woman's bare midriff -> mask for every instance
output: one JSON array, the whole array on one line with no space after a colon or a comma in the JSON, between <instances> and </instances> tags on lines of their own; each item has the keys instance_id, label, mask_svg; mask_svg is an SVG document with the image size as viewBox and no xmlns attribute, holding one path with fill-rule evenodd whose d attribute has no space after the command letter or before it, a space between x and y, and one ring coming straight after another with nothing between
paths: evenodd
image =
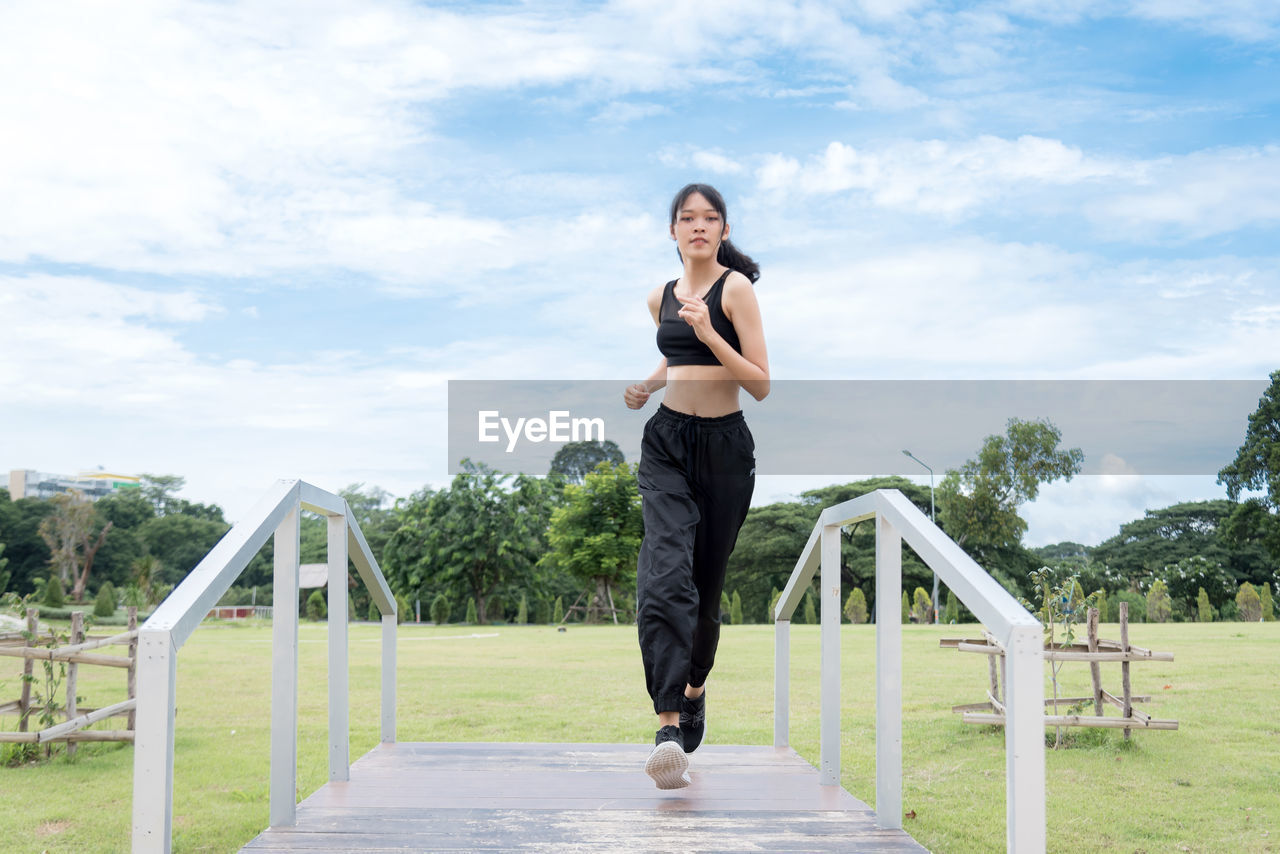
<instances>
[{"instance_id":1,"label":"woman's bare midriff","mask_svg":"<svg viewBox=\"0 0 1280 854\"><path fill-rule=\"evenodd\" d=\"M679 366L668 366L663 401L666 407L686 414L704 417L717 417L739 411L739 382L731 378L728 369L720 365L683 365Z\"/></svg>"}]
</instances>

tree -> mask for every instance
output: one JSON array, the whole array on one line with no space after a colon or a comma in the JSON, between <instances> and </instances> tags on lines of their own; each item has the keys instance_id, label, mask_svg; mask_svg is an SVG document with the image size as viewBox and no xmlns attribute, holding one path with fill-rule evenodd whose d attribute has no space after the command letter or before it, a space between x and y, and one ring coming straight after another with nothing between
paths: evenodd
<instances>
[{"instance_id":1,"label":"tree","mask_svg":"<svg viewBox=\"0 0 1280 854\"><path fill-rule=\"evenodd\" d=\"M1156 579L1147 594L1147 619L1152 622L1167 622L1171 613L1171 601L1166 584L1161 579Z\"/></svg>"},{"instance_id":2,"label":"tree","mask_svg":"<svg viewBox=\"0 0 1280 854\"><path fill-rule=\"evenodd\" d=\"M1197 598L1197 606L1198 622L1213 622L1213 609L1208 597L1207 593L1204 588L1200 588Z\"/></svg>"},{"instance_id":3,"label":"tree","mask_svg":"<svg viewBox=\"0 0 1280 854\"><path fill-rule=\"evenodd\" d=\"M45 586L41 600L43 604L53 608L60 608L65 606L66 602L64 589L60 580L57 575L52 575Z\"/></svg>"},{"instance_id":4,"label":"tree","mask_svg":"<svg viewBox=\"0 0 1280 854\"><path fill-rule=\"evenodd\" d=\"M515 623L519 625L524 625L528 623L528 608L527 595L522 593L519 601Z\"/></svg>"},{"instance_id":5,"label":"tree","mask_svg":"<svg viewBox=\"0 0 1280 854\"><path fill-rule=\"evenodd\" d=\"M857 624L866 623L868 615L866 599L862 589L855 587L850 593L845 603L844 612L850 623Z\"/></svg>"},{"instance_id":6,"label":"tree","mask_svg":"<svg viewBox=\"0 0 1280 854\"><path fill-rule=\"evenodd\" d=\"M742 601L739 593L735 590L731 598L730 615L730 621L732 625L741 625L743 622L743 616Z\"/></svg>"},{"instance_id":7,"label":"tree","mask_svg":"<svg viewBox=\"0 0 1280 854\"><path fill-rule=\"evenodd\" d=\"M1171 597L1190 613L1200 585L1205 587L1212 604L1219 607L1230 598L1241 580L1258 581L1270 573L1266 552L1260 545L1236 538L1230 533L1237 513L1237 507L1224 498L1210 501L1182 502L1164 508L1146 511L1144 517L1121 525L1119 532L1090 551L1091 562L1102 566L1103 571L1096 580L1111 589L1127 588L1131 582L1157 577L1165 578Z\"/></svg>"},{"instance_id":8,"label":"tree","mask_svg":"<svg viewBox=\"0 0 1280 854\"><path fill-rule=\"evenodd\" d=\"M938 489L939 515L943 527L957 543L972 553L993 547L1009 547L1019 545L1028 525L1017 513L1018 506L1035 499L1041 486L1059 479L1069 480L1080 471L1084 453L1078 448L1060 450L1061 431L1047 420L1026 421L1012 417L1008 422L1005 434L986 437L976 459L967 460L959 469L948 470Z\"/></svg>"},{"instance_id":9,"label":"tree","mask_svg":"<svg viewBox=\"0 0 1280 854\"><path fill-rule=\"evenodd\" d=\"M911 617L913 621L919 624L927 624L932 622L931 617L932 604L930 594L922 587L916 587L914 593L914 604L912 608Z\"/></svg>"},{"instance_id":10,"label":"tree","mask_svg":"<svg viewBox=\"0 0 1280 854\"><path fill-rule=\"evenodd\" d=\"M819 623L819 618L815 606L812 590L806 592L804 597L803 612L803 620L804 624L813 625Z\"/></svg>"},{"instance_id":11,"label":"tree","mask_svg":"<svg viewBox=\"0 0 1280 854\"><path fill-rule=\"evenodd\" d=\"M960 618L959 603L958 598L953 590L948 589L946 603L943 618L943 622L947 624L954 624L958 623Z\"/></svg>"},{"instance_id":12,"label":"tree","mask_svg":"<svg viewBox=\"0 0 1280 854\"><path fill-rule=\"evenodd\" d=\"M229 530L227 523L183 514L171 514L150 519L143 523L137 531L148 553L155 557L160 566L158 577L153 575L154 583L179 584Z\"/></svg>"},{"instance_id":13,"label":"tree","mask_svg":"<svg viewBox=\"0 0 1280 854\"><path fill-rule=\"evenodd\" d=\"M781 591L775 587L772 591L767 607L767 620L770 624L776 622L775 614L777 603L781 596Z\"/></svg>"},{"instance_id":14,"label":"tree","mask_svg":"<svg viewBox=\"0 0 1280 854\"><path fill-rule=\"evenodd\" d=\"M606 612L612 613L616 623L612 589L633 583L636 563L643 532L643 521L635 469L627 463L602 462L585 475L583 484L565 486L563 503L552 512L547 538L550 548L539 562L571 574L595 590L587 609L587 622L595 622Z\"/></svg>"},{"instance_id":15,"label":"tree","mask_svg":"<svg viewBox=\"0 0 1280 854\"><path fill-rule=\"evenodd\" d=\"M911 620L911 605L909 595L905 589L902 594L901 603L901 624L908 624Z\"/></svg>"},{"instance_id":16,"label":"tree","mask_svg":"<svg viewBox=\"0 0 1280 854\"><path fill-rule=\"evenodd\" d=\"M595 470L600 463L608 463L613 466L624 464L626 458L616 443L611 440L590 440L566 443L558 450L551 461L549 473L563 476L568 483L578 485L584 483L587 474Z\"/></svg>"},{"instance_id":17,"label":"tree","mask_svg":"<svg viewBox=\"0 0 1280 854\"><path fill-rule=\"evenodd\" d=\"M430 610L430 616L433 623L437 625L446 625L449 621L451 608L447 597L442 593L438 593L431 603Z\"/></svg>"},{"instance_id":18,"label":"tree","mask_svg":"<svg viewBox=\"0 0 1280 854\"><path fill-rule=\"evenodd\" d=\"M1260 607L1261 619L1264 621L1274 621L1276 618L1274 612L1270 583L1263 583L1259 591L1260 601Z\"/></svg>"},{"instance_id":19,"label":"tree","mask_svg":"<svg viewBox=\"0 0 1280 854\"><path fill-rule=\"evenodd\" d=\"M318 621L326 618L327 614L327 606L324 594L321 589L316 589L309 596L306 601L306 614L307 618L314 621Z\"/></svg>"},{"instance_id":20,"label":"tree","mask_svg":"<svg viewBox=\"0 0 1280 854\"><path fill-rule=\"evenodd\" d=\"M472 598L468 598L466 612L464 622L468 624L474 625L478 623L479 619L477 611L476 601Z\"/></svg>"},{"instance_id":21,"label":"tree","mask_svg":"<svg viewBox=\"0 0 1280 854\"><path fill-rule=\"evenodd\" d=\"M71 598L77 602L81 602L93 565L95 556L105 541L113 523L109 522L99 528L95 505L80 492L73 491L53 496L50 501L54 508L52 513L41 522L39 532L51 551L50 565L61 582L72 584Z\"/></svg>"},{"instance_id":22,"label":"tree","mask_svg":"<svg viewBox=\"0 0 1280 854\"><path fill-rule=\"evenodd\" d=\"M385 569L387 577L395 590L422 596L426 590L450 589L457 598L470 597L476 604L479 620L487 623L489 598L530 585L534 566L545 548L544 537L550 512L550 487L534 477L518 476L508 485L509 476L464 460L464 471L456 476L447 490L418 494L399 516L399 526L387 543Z\"/></svg>"},{"instance_id":23,"label":"tree","mask_svg":"<svg viewBox=\"0 0 1280 854\"><path fill-rule=\"evenodd\" d=\"M553 624L558 625L563 622L565 617L563 600L561 597L557 597L554 602L551 620Z\"/></svg>"},{"instance_id":24,"label":"tree","mask_svg":"<svg viewBox=\"0 0 1280 854\"><path fill-rule=\"evenodd\" d=\"M5 543L0 543L0 594L6 592L10 574L6 569L8 563L8 559L3 557L5 547Z\"/></svg>"},{"instance_id":25,"label":"tree","mask_svg":"<svg viewBox=\"0 0 1280 854\"><path fill-rule=\"evenodd\" d=\"M1232 462L1218 472L1217 482L1226 485L1229 498L1235 503L1245 491L1265 492L1263 496L1250 498L1237 509L1233 534L1237 540L1253 539L1264 544L1274 560L1280 560L1280 484L1280 370L1270 373L1270 385L1260 399L1257 409L1249 416L1244 441Z\"/></svg>"},{"instance_id":26,"label":"tree","mask_svg":"<svg viewBox=\"0 0 1280 854\"><path fill-rule=\"evenodd\" d=\"M108 581L101 586L95 599L93 614L96 617L109 617L114 615L117 607L115 590L112 584Z\"/></svg>"},{"instance_id":27,"label":"tree","mask_svg":"<svg viewBox=\"0 0 1280 854\"><path fill-rule=\"evenodd\" d=\"M147 604L156 604L158 600L155 596L158 580L161 575L163 567L159 560L151 554L146 554L134 561L132 565L134 583L143 595Z\"/></svg>"},{"instance_id":28,"label":"tree","mask_svg":"<svg viewBox=\"0 0 1280 854\"><path fill-rule=\"evenodd\" d=\"M1249 582L1243 582L1236 595L1236 602L1240 621L1256 622L1261 619L1262 613L1260 596L1255 588Z\"/></svg>"}]
</instances>

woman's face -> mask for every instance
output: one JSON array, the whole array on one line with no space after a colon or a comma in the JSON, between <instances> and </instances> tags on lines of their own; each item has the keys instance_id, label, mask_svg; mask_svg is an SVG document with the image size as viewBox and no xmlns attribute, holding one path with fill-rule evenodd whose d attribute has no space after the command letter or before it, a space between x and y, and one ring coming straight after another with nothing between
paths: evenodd
<instances>
[{"instance_id":1,"label":"woman's face","mask_svg":"<svg viewBox=\"0 0 1280 854\"><path fill-rule=\"evenodd\" d=\"M702 194L695 192L687 197L677 212L676 220L671 226L671 235L683 257L697 259L715 258L721 240L728 237L728 229L718 211Z\"/></svg>"}]
</instances>

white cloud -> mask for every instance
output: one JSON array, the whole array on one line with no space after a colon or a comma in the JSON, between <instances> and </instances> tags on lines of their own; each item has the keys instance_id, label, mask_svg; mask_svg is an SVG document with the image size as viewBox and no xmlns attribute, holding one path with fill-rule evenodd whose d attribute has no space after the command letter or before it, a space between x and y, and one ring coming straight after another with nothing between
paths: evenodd
<instances>
[{"instance_id":1,"label":"white cloud","mask_svg":"<svg viewBox=\"0 0 1280 854\"><path fill-rule=\"evenodd\" d=\"M825 195L852 191L865 194L876 206L952 216L961 214L1026 189L1026 185L1068 185L1120 175L1129 167L1119 162L1087 155L1081 150L1058 141L1027 135L1013 141L986 135L964 142L902 140L870 150L835 141L805 163L783 155L768 156L756 173L760 189L775 193Z\"/></svg>"}]
</instances>

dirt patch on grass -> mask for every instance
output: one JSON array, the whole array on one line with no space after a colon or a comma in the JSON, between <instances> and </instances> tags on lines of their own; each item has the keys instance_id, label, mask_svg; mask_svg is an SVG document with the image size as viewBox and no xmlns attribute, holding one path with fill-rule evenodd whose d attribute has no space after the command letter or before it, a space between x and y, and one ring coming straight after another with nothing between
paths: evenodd
<instances>
[{"instance_id":1,"label":"dirt patch on grass","mask_svg":"<svg viewBox=\"0 0 1280 854\"><path fill-rule=\"evenodd\" d=\"M35 829L34 833L37 838L45 838L59 834L71 827L72 823L70 820L56 820L43 822Z\"/></svg>"}]
</instances>

